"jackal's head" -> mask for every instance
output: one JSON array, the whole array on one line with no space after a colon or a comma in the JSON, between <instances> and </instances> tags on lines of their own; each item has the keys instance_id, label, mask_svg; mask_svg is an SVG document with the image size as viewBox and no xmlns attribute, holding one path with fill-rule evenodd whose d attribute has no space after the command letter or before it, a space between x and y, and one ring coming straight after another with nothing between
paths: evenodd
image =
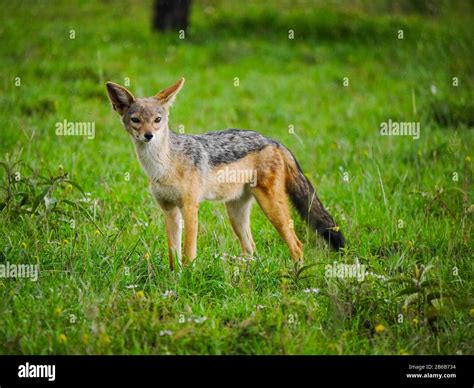
<instances>
[{"instance_id":1,"label":"jackal's head","mask_svg":"<svg viewBox=\"0 0 474 388\"><path fill-rule=\"evenodd\" d=\"M114 110L121 116L121 120L126 130L132 137L138 141L147 143L153 141L159 141L168 132L168 121L169 109L179 91L180 91L184 83L184 77L171 86L161 91L153 97L145 98L135 98L132 93L124 87L112 82L107 82L107 91Z\"/></svg>"}]
</instances>

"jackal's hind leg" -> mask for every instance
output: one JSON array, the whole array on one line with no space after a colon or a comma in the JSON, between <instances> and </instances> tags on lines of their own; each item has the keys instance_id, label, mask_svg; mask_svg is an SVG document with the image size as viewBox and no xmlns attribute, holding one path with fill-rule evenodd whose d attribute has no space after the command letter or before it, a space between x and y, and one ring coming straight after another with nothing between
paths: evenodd
<instances>
[{"instance_id":1,"label":"jackal's hind leg","mask_svg":"<svg viewBox=\"0 0 474 388\"><path fill-rule=\"evenodd\" d=\"M254 191L254 195L261 208L267 217L271 222L289 247L291 257L293 261L303 261L303 255L302 244L296 235L293 228L293 223L291 219L287 196L284 188L276 183L269 187L257 187Z\"/></svg>"},{"instance_id":2,"label":"jackal's hind leg","mask_svg":"<svg viewBox=\"0 0 474 388\"><path fill-rule=\"evenodd\" d=\"M251 233L250 224L250 216L253 199L251 195L245 195L240 198L232 201L226 202L226 207L230 222L234 231L240 242L243 253L252 256L255 250L255 244Z\"/></svg>"}]
</instances>

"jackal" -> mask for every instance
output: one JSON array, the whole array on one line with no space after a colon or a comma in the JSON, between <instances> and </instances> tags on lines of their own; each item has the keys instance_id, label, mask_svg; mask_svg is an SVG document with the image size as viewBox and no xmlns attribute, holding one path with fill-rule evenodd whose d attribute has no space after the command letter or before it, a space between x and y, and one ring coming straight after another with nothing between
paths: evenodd
<instances>
[{"instance_id":1,"label":"jackal","mask_svg":"<svg viewBox=\"0 0 474 388\"><path fill-rule=\"evenodd\" d=\"M171 86L148 98L136 98L126 88L111 82L107 82L107 91L114 110L121 116L121 122L133 141L138 159L149 178L151 193L163 211L168 243L169 263L172 270L175 257L186 265L197 256L196 248L199 204L204 200L224 201L233 229L239 240L244 254L253 255L255 247L250 228L250 211L254 199L287 244L293 261L303 261L302 244L295 233L288 204L288 196L302 218L313 229L323 236L332 248L338 250L344 248L344 237L330 215L320 201L310 181L306 178L294 156L285 146L254 131L237 129L230 129L196 135L179 134L170 130L168 123L170 107L184 84L184 77ZM184 223L184 256L181 255L182 220Z\"/></svg>"}]
</instances>

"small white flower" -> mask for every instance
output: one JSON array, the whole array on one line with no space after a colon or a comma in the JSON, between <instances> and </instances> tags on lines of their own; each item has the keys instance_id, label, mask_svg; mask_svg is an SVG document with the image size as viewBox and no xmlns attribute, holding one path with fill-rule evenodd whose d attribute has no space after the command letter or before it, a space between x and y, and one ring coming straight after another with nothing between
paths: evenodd
<instances>
[{"instance_id":1,"label":"small white flower","mask_svg":"<svg viewBox=\"0 0 474 388\"><path fill-rule=\"evenodd\" d=\"M170 336L174 333L170 330L161 330L159 333L160 336L166 336L164 335Z\"/></svg>"},{"instance_id":2,"label":"small white flower","mask_svg":"<svg viewBox=\"0 0 474 388\"><path fill-rule=\"evenodd\" d=\"M137 227L143 227L147 228L148 226L148 222L140 220L141 219L136 219L137 222L132 226Z\"/></svg>"},{"instance_id":3,"label":"small white flower","mask_svg":"<svg viewBox=\"0 0 474 388\"><path fill-rule=\"evenodd\" d=\"M134 289L138 287L138 285L136 284L129 284L131 285L127 285L126 288L127 289Z\"/></svg>"},{"instance_id":4,"label":"small white flower","mask_svg":"<svg viewBox=\"0 0 474 388\"><path fill-rule=\"evenodd\" d=\"M204 316L205 317L202 317L194 319L194 322L198 324L200 324L207 320L208 318Z\"/></svg>"},{"instance_id":5,"label":"small white flower","mask_svg":"<svg viewBox=\"0 0 474 388\"><path fill-rule=\"evenodd\" d=\"M45 196L44 199L45 205L47 209L53 208L51 207L58 201L54 198L50 198L52 197Z\"/></svg>"},{"instance_id":6,"label":"small white flower","mask_svg":"<svg viewBox=\"0 0 474 388\"><path fill-rule=\"evenodd\" d=\"M307 293L311 293L318 294L320 290L319 288L306 288L308 289L304 289L303 292Z\"/></svg>"},{"instance_id":7,"label":"small white flower","mask_svg":"<svg viewBox=\"0 0 474 388\"><path fill-rule=\"evenodd\" d=\"M383 275L380 275L373 272L370 272L369 275L383 281L387 280L385 279L387 278Z\"/></svg>"}]
</instances>

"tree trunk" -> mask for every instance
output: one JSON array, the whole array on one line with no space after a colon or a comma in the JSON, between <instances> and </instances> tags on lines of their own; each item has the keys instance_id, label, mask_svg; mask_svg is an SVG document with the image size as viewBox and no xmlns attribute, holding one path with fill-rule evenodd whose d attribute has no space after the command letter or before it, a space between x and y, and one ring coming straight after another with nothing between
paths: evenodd
<instances>
[{"instance_id":1,"label":"tree trunk","mask_svg":"<svg viewBox=\"0 0 474 388\"><path fill-rule=\"evenodd\" d=\"M175 31L186 30L188 26L189 14L191 0L155 0L153 8L153 29L164 32L169 31Z\"/></svg>"}]
</instances>

